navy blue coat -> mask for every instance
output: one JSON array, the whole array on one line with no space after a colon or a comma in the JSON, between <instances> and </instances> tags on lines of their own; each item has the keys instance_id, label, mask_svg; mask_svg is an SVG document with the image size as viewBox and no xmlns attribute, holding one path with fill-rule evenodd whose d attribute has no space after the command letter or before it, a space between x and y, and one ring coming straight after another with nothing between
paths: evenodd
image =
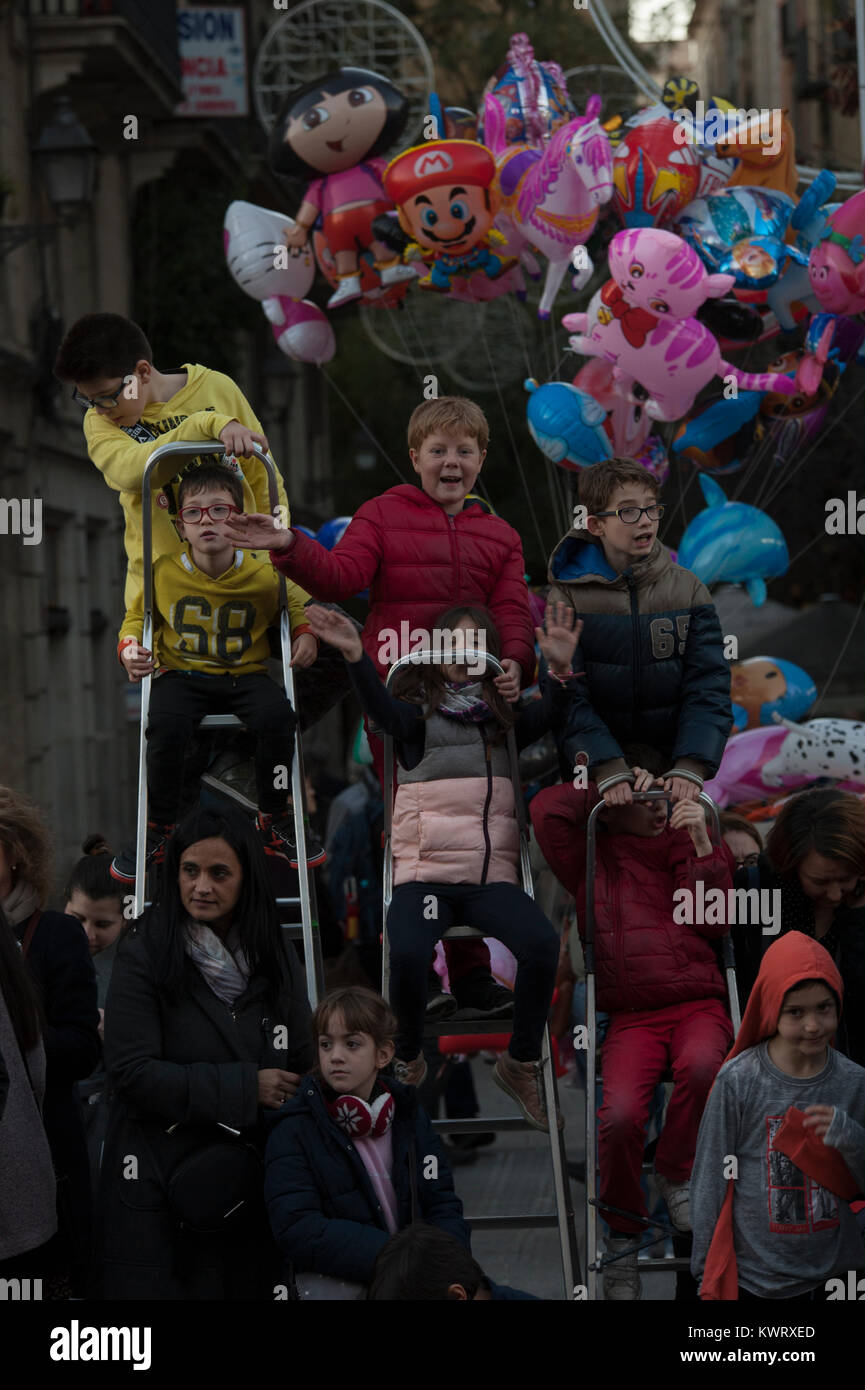
<instances>
[{"instance_id":1,"label":"navy blue coat","mask_svg":"<svg viewBox=\"0 0 865 1390\"><path fill-rule=\"evenodd\" d=\"M590 774L596 782L623 769L622 746L630 742L649 745L674 764L711 777L717 770L732 723L730 677L719 621L708 590L691 572L673 563L669 552L657 539L650 553L619 575L609 566L600 544L585 531L572 530L558 545L550 560L548 603L563 599L585 620L573 667L586 677L577 683L566 730L557 737L564 775L571 779L577 753L587 753Z\"/></svg>"},{"instance_id":2,"label":"navy blue coat","mask_svg":"<svg viewBox=\"0 0 865 1390\"><path fill-rule=\"evenodd\" d=\"M390 1237L383 1213L362 1160L353 1143L329 1116L318 1078L309 1074L276 1119L266 1149L265 1197L274 1238L296 1272L314 1272L366 1284L371 1281L375 1259ZM462 1204L454 1190L451 1170L425 1112L418 1106L415 1089L388 1078L380 1078L395 1098L392 1176L397 1199L400 1230L411 1223L412 1213L409 1149L412 1144L416 1155L417 1217L445 1230L469 1247L469 1228L462 1216ZM430 1155L437 1159L437 1177L424 1177L425 1161Z\"/></svg>"}]
</instances>

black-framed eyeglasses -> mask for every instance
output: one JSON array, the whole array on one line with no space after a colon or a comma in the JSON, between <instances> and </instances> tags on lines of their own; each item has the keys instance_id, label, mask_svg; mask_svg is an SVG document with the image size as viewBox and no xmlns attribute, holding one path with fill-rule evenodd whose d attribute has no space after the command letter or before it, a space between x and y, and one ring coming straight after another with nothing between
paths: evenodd
<instances>
[{"instance_id":1,"label":"black-framed eyeglasses","mask_svg":"<svg viewBox=\"0 0 865 1390\"><path fill-rule=\"evenodd\" d=\"M204 507L191 505L181 508L178 513L178 518L185 522L194 524L200 521L203 517L208 517L211 521L219 522L227 520L229 516L241 513L241 508L228 504L216 504Z\"/></svg>"},{"instance_id":2,"label":"black-framed eyeglasses","mask_svg":"<svg viewBox=\"0 0 865 1390\"><path fill-rule=\"evenodd\" d=\"M118 401L135 373L124 374L118 389L115 393L98 396L92 399L80 392L77 387L73 388L71 395L72 399L85 410L90 408L111 409L116 408Z\"/></svg>"},{"instance_id":3,"label":"black-framed eyeglasses","mask_svg":"<svg viewBox=\"0 0 865 1390\"><path fill-rule=\"evenodd\" d=\"M665 513L665 504L653 504L647 507L627 506L608 511L599 512L594 515L600 518L614 516L627 525L636 524L645 512L648 519L652 521L659 521Z\"/></svg>"},{"instance_id":4,"label":"black-framed eyeglasses","mask_svg":"<svg viewBox=\"0 0 865 1390\"><path fill-rule=\"evenodd\" d=\"M736 868L745 867L754 867L758 865L759 861L759 852L755 852L741 857L735 857L734 861Z\"/></svg>"}]
</instances>

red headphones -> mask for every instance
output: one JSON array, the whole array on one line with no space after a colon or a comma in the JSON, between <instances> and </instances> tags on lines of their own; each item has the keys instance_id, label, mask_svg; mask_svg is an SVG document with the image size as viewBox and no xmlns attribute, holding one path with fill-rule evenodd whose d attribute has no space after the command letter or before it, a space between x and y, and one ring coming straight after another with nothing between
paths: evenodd
<instances>
[{"instance_id":1,"label":"red headphones","mask_svg":"<svg viewBox=\"0 0 865 1390\"><path fill-rule=\"evenodd\" d=\"M368 1137L378 1138L385 1134L392 1124L394 1111L394 1100L390 1091L385 1091L370 1104L361 1098L350 1094L339 1096L333 1101L326 1101L328 1112L337 1125L351 1138L355 1139Z\"/></svg>"}]
</instances>

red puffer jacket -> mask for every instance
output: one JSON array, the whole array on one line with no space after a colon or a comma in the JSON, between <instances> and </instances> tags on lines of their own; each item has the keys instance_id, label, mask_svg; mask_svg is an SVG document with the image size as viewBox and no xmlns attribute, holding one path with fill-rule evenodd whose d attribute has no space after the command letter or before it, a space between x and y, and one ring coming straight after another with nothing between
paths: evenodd
<instances>
[{"instance_id":1,"label":"red puffer jacket","mask_svg":"<svg viewBox=\"0 0 865 1390\"><path fill-rule=\"evenodd\" d=\"M289 552L271 552L276 567L320 600L338 602L370 586L371 604L361 640L381 675L385 673L398 653L384 649L390 629L402 655L414 645L407 637L412 628L432 632L437 615L449 607L466 602L488 607L501 635L503 657L518 661L522 669L524 686L531 683L535 664L534 631L524 574L524 562L519 534L505 521L485 511L479 503L469 503L457 516L448 515L436 501L414 485L399 485L361 505L333 552L296 530ZM400 633L402 622L408 624L405 641Z\"/></svg>"},{"instance_id":2,"label":"red puffer jacket","mask_svg":"<svg viewBox=\"0 0 865 1390\"><path fill-rule=\"evenodd\" d=\"M658 1009L682 1002L714 998L726 1000L726 988L711 941L725 935L726 925L681 924L674 921L674 890L685 887L696 893L697 880L702 880L706 890L732 888L733 859L725 845L715 848L712 854L698 859L688 832L666 829L655 838L610 833L599 827L595 838L594 929L598 1008L611 1013ZM542 791L531 801L530 812L538 844L554 873L575 898L581 935L585 918L586 821L599 796L593 783L586 792L565 783Z\"/></svg>"}]
</instances>

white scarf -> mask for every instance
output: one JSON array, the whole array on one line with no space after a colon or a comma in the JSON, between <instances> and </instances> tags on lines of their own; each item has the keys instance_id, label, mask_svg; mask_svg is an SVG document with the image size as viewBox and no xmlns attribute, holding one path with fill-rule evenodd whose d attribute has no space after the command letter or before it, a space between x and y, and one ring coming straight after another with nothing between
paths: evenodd
<instances>
[{"instance_id":1,"label":"white scarf","mask_svg":"<svg viewBox=\"0 0 865 1390\"><path fill-rule=\"evenodd\" d=\"M239 944L231 950L208 925L188 919L185 925L185 950L201 972L212 991L229 1006L245 991L251 971L245 956Z\"/></svg>"},{"instance_id":2,"label":"white scarf","mask_svg":"<svg viewBox=\"0 0 865 1390\"><path fill-rule=\"evenodd\" d=\"M12 926L16 927L28 918L39 907L37 891L28 883L22 879L15 886L7 896L0 901L0 905L6 918Z\"/></svg>"}]
</instances>

